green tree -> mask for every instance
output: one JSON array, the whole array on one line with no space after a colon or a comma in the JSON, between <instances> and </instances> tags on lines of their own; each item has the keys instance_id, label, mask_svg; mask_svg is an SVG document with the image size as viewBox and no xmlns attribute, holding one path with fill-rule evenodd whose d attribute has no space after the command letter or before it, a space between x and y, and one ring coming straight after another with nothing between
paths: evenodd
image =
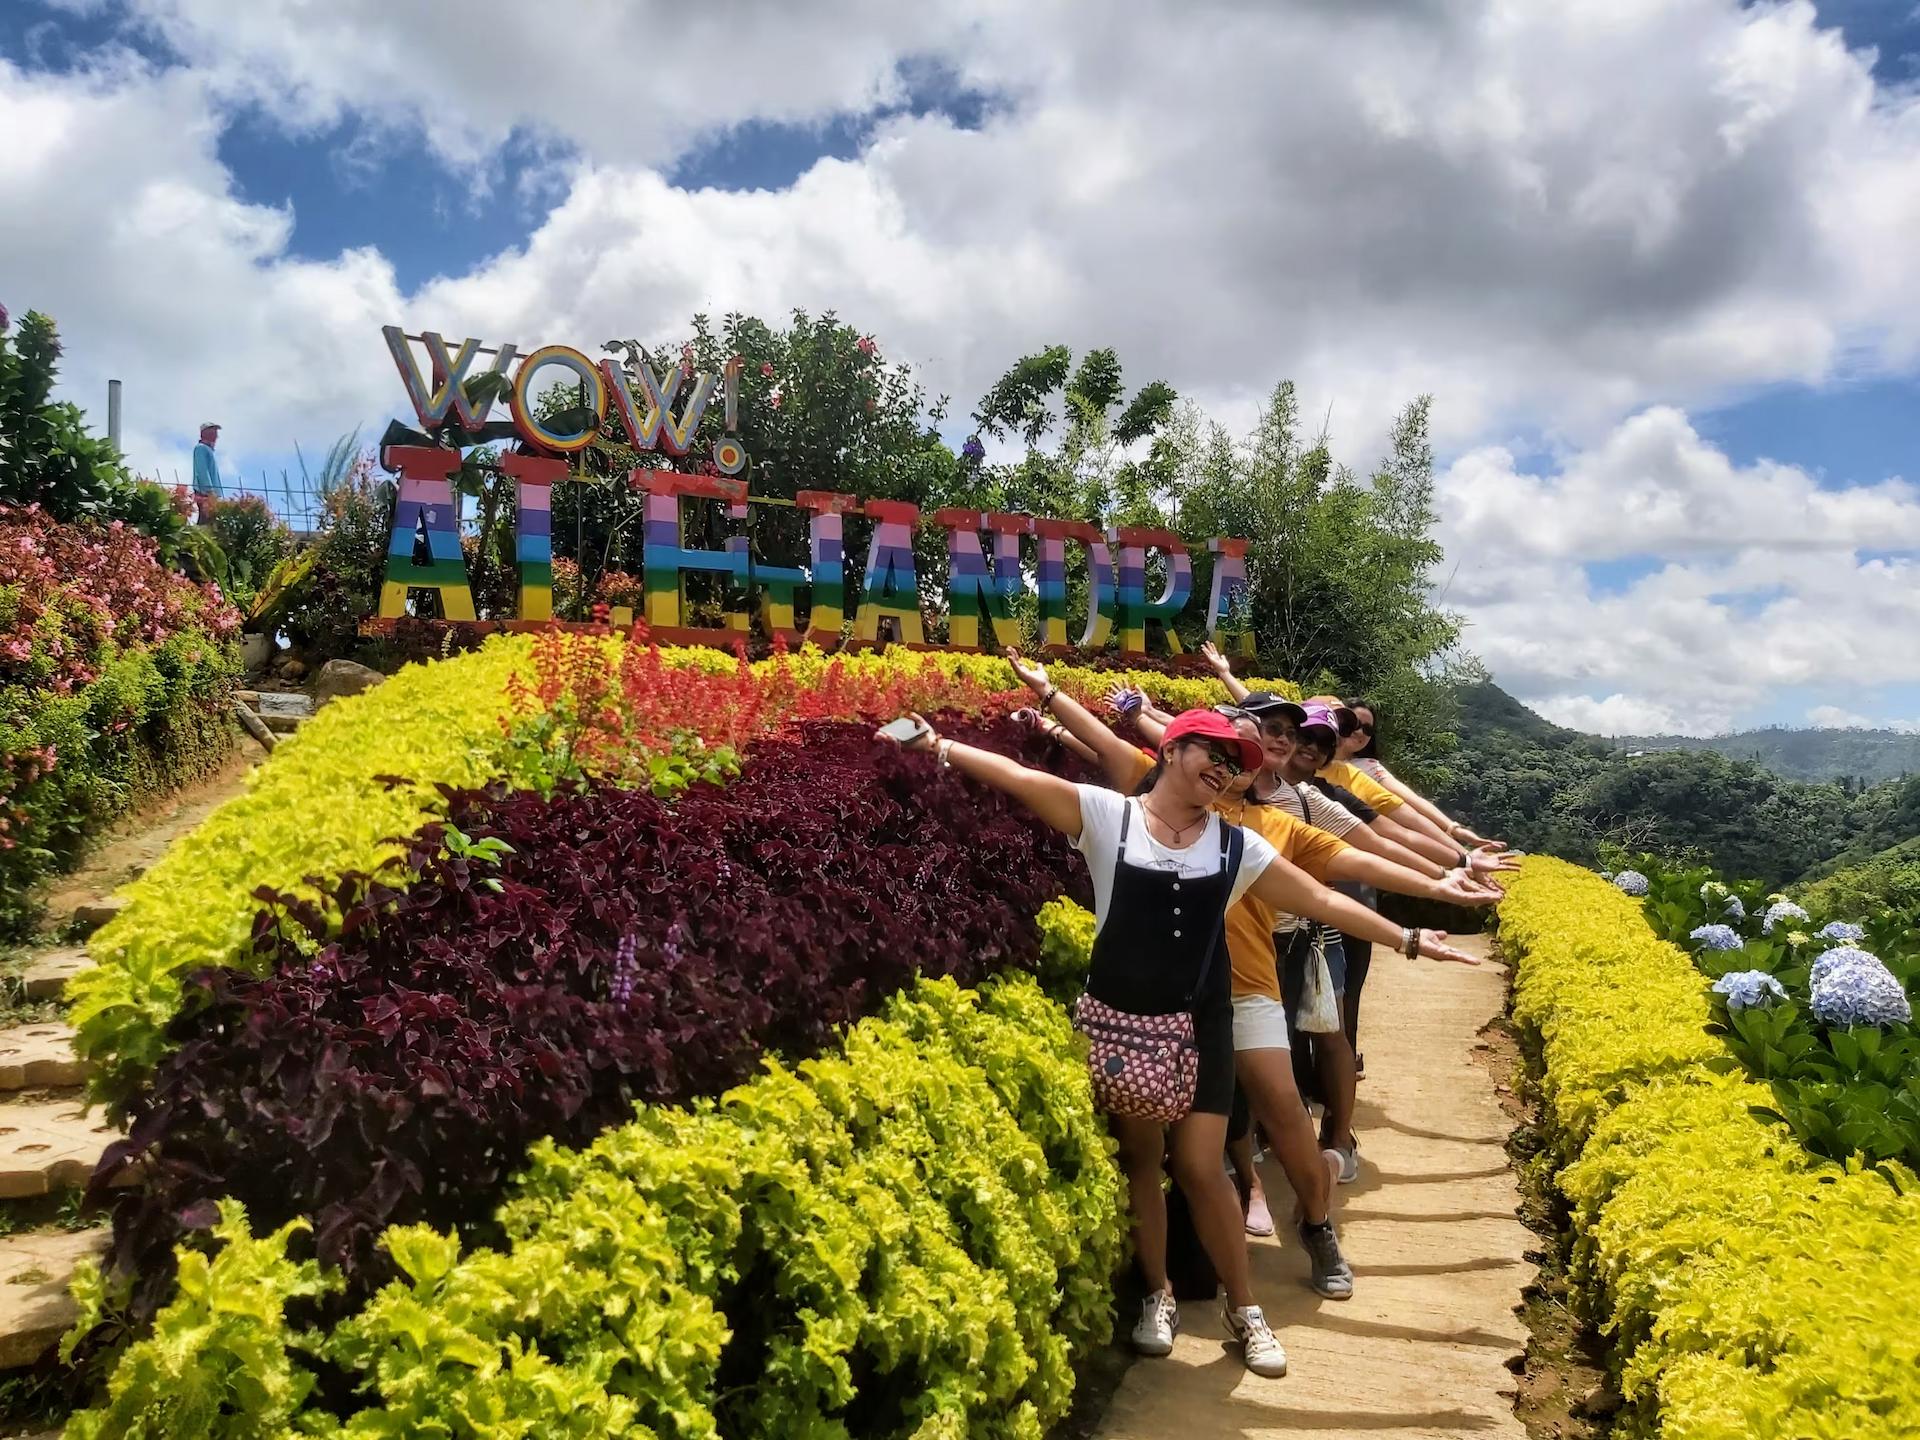
<instances>
[{"instance_id":1,"label":"green tree","mask_svg":"<svg viewBox=\"0 0 1920 1440\"><path fill-rule=\"evenodd\" d=\"M717 325L706 314L693 317L690 337L652 349L632 339L607 343L631 365L678 363L683 357L701 371L719 372L735 354L742 358L738 433L750 459L747 477L756 496L789 501L800 490L834 490L866 499L898 499L930 507L952 492L958 461L937 433L947 402L930 398L905 364L889 364L873 339L829 312L815 317L796 309L781 328L749 315L729 314ZM577 465L592 483L563 486L553 499L555 552L572 558L576 548L589 594L605 570L640 571L643 498L624 483L629 471L643 463L697 473L708 466L711 443L726 432L718 390L686 457L635 452L610 420ZM754 506L749 523L755 557L766 565L801 566L809 559L806 513L773 505ZM687 505L688 544L720 549L731 526L721 505ZM855 518L846 529L850 565L863 553L868 528ZM578 400L562 386L543 398L556 411ZM690 593L717 606L717 586L708 594L695 582Z\"/></svg>"},{"instance_id":2,"label":"green tree","mask_svg":"<svg viewBox=\"0 0 1920 1440\"><path fill-rule=\"evenodd\" d=\"M1026 453L1010 465L966 467L949 503L1111 523L1165 523L1153 494L1163 483L1170 452L1166 444L1177 403L1177 393L1163 381L1149 382L1126 403L1122 371L1116 352L1106 348L1089 351L1075 369L1068 346L1056 345L1016 361L982 398L972 417L981 433L997 439L1020 438ZM1149 444L1144 457L1133 453L1141 441Z\"/></svg>"},{"instance_id":3,"label":"green tree","mask_svg":"<svg viewBox=\"0 0 1920 1440\"><path fill-rule=\"evenodd\" d=\"M1428 397L1419 397L1400 413L1385 460L1366 480L1334 461L1326 434L1308 441L1301 431L1297 396L1291 381L1277 385L1252 434L1241 444L1191 411L1171 432L1175 452L1166 494L1173 523L1195 552L1196 590L1204 597L1209 568L1200 551L1212 535L1248 539L1249 621L1265 668L1327 691L1362 695L1374 704L1385 751L1398 766L1419 777L1451 746L1447 675L1461 630L1458 617L1432 604L1432 577L1443 556L1435 540ZM1186 623L1196 633L1205 622L1197 604Z\"/></svg>"},{"instance_id":4,"label":"green tree","mask_svg":"<svg viewBox=\"0 0 1920 1440\"><path fill-rule=\"evenodd\" d=\"M62 350L53 320L30 310L12 338L0 327L0 503L23 506L37 503L57 520L70 521L85 517L110 519L132 485L117 451L107 439L89 434L78 406L50 399Z\"/></svg>"}]
</instances>

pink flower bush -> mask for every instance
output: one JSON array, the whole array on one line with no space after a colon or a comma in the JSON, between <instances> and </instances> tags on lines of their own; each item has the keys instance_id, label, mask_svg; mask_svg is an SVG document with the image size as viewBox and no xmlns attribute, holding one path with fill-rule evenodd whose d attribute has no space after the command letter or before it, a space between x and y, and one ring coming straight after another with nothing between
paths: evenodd
<instances>
[{"instance_id":1,"label":"pink flower bush","mask_svg":"<svg viewBox=\"0 0 1920 1440\"><path fill-rule=\"evenodd\" d=\"M113 651L160 645L179 632L193 627L218 638L236 633L242 618L213 585L194 583L160 565L150 539L116 521L109 526L59 524L35 505L24 509L0 506L0 686L25 683L63 695L94 680Z\"/></svg>"}]
</instances>

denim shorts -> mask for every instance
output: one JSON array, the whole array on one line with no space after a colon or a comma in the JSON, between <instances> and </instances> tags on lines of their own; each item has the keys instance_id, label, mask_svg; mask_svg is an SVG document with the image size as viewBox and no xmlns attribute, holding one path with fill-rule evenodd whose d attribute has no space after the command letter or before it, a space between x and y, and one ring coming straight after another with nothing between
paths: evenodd
<instances>
[{"instance_id":1,"label":"denim shorts","mask_svg":"<svg viewBox=\"0 0 1920 1440\"><path fill-rule=\"evenodd\" d=\"M1333 988L1336 993L1344 994L1346 988L1347 970L1343 938L1338 932L1324 931L1324 953Z\"/></svg>"}]
</instances>

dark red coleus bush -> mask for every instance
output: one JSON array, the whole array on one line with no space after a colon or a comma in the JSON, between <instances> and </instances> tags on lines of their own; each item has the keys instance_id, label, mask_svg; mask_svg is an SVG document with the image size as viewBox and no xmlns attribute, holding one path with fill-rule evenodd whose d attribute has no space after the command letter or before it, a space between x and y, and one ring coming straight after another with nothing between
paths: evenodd
<instances>
[{"instance_id":1,"label":"dark red coleus bush","mask_svg":"<svg viewBox=\"0 0 1920 1440\"><path fill-rule=\"evenodd\" d=\"M171 1245L212 1218L216 1196L241 1198L258 1227L308 1216L322 1258L346 1271L354 1294L387 1277L376 1239L387 1224L425 1221L482 1235L504 1183L540 1136L577 1144L627 1118L635 1101L675 1101L717 1092L752 1075L764 1053L804 1058L917 974L951 975L966 983L1038 961L1037 910L1063 892L1087 899L1084 874L1066 843L1004 799L872 741L870 727L820 722L752 747L739 777L725 787L697 786L669 808L646 793L605 788L544 801L529 793L451 793L447 819L472 840L498 838L513 848L497 865L444 853L438 824L415 837L405 886L349 875L334 886L345 924L316 954L304 953L286 932L324 933L318 906L268 894L256 930L269 973L200 972L172 1037L179 1042L133 1107L131 1135L100 1168L98 1195L122 1164L145 1161L145 1184L116 1198L114 1266L136 1279L136 1313L149 1316L172 1287ZM1035 742L1005 721L984 738L1009 752Z\"/></svg>"}]
</instances>

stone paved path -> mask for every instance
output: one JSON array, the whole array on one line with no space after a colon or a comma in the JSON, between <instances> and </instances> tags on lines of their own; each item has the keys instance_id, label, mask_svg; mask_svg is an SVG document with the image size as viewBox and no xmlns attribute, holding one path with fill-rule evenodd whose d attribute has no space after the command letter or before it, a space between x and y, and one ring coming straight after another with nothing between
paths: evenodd
<instances>
[{"instance_id":1,"label":"stone paved path","mask_svg":"<svg viewBox=\"0 0 1920 1440\"><path fill-rule=\"evenodd\" d=\"M1316 1440L1418 1440L1444 1436L1525 1440L1511 1408L1515 1379L1505 1363L1525 1350L1526 1331L1514 1309L1534 1268L1522 1257L1534 1240L1514 1215L1519 1198L1502 1146L1509 1129L1488 1073L1471 1058L1477 1031L1502 1008L1505 970L1491 961L1477 968L1402 960L1376 952L1363 1007L1362 1045L1369 1071L1359 1090L1360 1180L1340 1189L1342 1242L1356 1272L1356 1295L1347 1302L1323 1301L1306 1287L1307 1264L1295 1238L1253 1241L1254 1288L1290 1357L1290 1375L1276 1381L1252 1377L1224 1341L1217 1305L1183 1304L1182 1330L1171 1358L1136 1362L1127 1373L1098 1432L1106 1440L1234 1440L1307 1435ZM1292 1211L1291 1193L1277 1165L1262 1172L1278 1220ZM1485 955L1488 942L1476 936L1467 947Z\"/></svg>"}]
</instances>

